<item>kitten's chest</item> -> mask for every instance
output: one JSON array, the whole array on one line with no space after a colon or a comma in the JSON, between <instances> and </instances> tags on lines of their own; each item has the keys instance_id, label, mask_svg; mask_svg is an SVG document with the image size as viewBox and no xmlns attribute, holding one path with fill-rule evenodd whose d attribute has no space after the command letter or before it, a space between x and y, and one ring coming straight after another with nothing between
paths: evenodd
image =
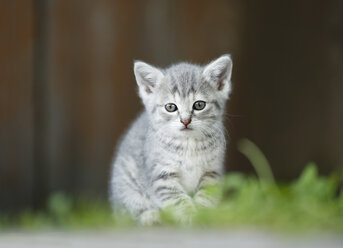
<instances>
[{"instance_id":1,"label":"kitten's chest","mask_svg":"<svg viewBox=\"0 0 343 248\"><path fill-rule=\"evenodd\" d=\"M198 157L183 157L179 166L180 182L184 188L188 193L194 192L196 189L199 183L200 179L201 178L205 171L205 166L206 162L202 156Z\"/></svg>"},{"instance_id":2,"label":"kitten's chest","mask_svg":"<svg viewBox=\"0 0 343 248\"><path fill-rule=\"evenodd\" d=\"M187 150L179 156L180 161L179 166L179 172L181 177L180 182L188 193L194 192L197 188L200 180L203 174L212 167L216 166L216 161L212 159L215 158L215 151L190 150L188 152Z\"/></svg>"},{"instance_id":3,"label":"kitten's chest","mask_svg":"<svg viewBox=\"0 0 343 248\"><path fill-rule=\"evenodd\" d=\"M220 144L216 143L216 140L210 139L206 139L200 142L197 140L184 140L162 139L158 146L155 146L156 152L154 153L164 166L168 167L168 170L176 170L180 176L180 183L187 192L190 193L195 192L199 184L201 178L206 171L216 170L222 166L223 148Z\"/></svg>"}]
</instances>

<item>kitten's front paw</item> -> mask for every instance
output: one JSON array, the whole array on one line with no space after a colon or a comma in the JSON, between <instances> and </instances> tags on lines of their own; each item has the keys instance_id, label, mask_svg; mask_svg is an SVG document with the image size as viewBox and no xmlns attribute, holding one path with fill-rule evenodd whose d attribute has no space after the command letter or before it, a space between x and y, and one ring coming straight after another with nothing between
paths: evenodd
<instances>
[{"instance_id":1,"label":"kitten's front paw","mask_svg":"<svg viewBox=\"0 0 343 248\"><path fill-rule=\"evenodd\" d=\"M204 208L215 208L219 203L221 199L222 195L222 189L219 185L215 184L213 185L208 185L204 187L197 191L193 198L194 202L195 203L197 207Z\"/></svg>"},{"instance_id":2,"label":"kitten's front paw","mask_svg":"<svg viewBox=\"0 0 343 248\"><path fill-rule=\"evenodd\" d=\"M217 196L208 195L203 192L198 192L194 197L194 201L197 207L204 208L214 208L219 204L220 198L221 197Z\"/></svg>"},{"instance_id":3,"label":"kitten's front paw","mask_svg":"<svg viewBox=\"0 0 343 248\"><path fill-rule=\"evenodd\" d=\"M192 224L193 218L197 211L195 206L192 200L188 200L177 206L175 208L173 213L175 220L183 225L188 225Z\"/></svg>"},{"instance_id":4,"label":"kitten's front paw","mask_svg":"<svg viewBox=\"0 0 343 248\"><path fill-rule=\"evenodd\" d=\"M139 217L139 220L140 224L144 226L148 226L158 224L160 224L160 220L159 211L155 209L145 210Z\"/></svg>"}]
</instances>

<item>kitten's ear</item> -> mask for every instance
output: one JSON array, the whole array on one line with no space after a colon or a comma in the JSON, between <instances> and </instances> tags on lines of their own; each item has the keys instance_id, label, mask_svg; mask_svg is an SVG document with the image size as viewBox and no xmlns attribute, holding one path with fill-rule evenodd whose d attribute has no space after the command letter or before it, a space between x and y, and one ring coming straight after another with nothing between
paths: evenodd
<instances>
[{"instance_id":1,"label":"kitten's ear","mask_svg":"<svg viewBox=\"0 0 343 248\"><path fill-rule=\"evenodd\" d=\"M143 88L144 94L151 94L153 91L153 89L160 81L164 76L162 72L158 69L148 64L141 61L135 61L134 64L134 72L138 86L140 87L140 92Z\"/></svg>"},{"instance_id":2,"label":"kitten's ear","mask_svg":"<svg viewBox=\"0 0 343 248\"><path fill-rule=\"evenodd\" d=\"M230 78L231 80L232 66L232 61L230 55L226 54L211 62L206 66L205 67L203 73L203 78L215 87L218 91L222 91L227 94L230 92L231 87Z\"/></svg>"}]
</instances>

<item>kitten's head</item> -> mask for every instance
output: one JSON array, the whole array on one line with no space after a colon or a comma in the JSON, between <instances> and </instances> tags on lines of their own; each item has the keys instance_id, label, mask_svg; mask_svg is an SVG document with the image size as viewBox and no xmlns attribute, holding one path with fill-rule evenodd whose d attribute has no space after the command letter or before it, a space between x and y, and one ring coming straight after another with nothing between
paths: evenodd
<instances>
[{"instance_id":1,"label":"kitten's head","mask_svg":"<svg viewBox=\"0 0 343 248\"><path fill-rule=\"evenodd\" d=\"M185 63L174 65L166 69L159 69L141 61L136 61L134 65L134 71L139 89L139 94L149 115L150 121L153 128L174 136L196 136L200 134L209 134L208 130L215 129L222 119L225 108L225 104L231 90L231 81L232 62L229 55L224 55L205 66L201 66Z\"/></svg>"}]
</instances>

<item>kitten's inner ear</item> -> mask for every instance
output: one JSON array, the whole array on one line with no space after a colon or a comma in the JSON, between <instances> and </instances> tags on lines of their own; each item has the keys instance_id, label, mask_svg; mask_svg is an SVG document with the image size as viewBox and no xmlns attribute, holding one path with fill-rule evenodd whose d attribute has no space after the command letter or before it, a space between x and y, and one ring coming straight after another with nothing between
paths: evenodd
<instances>
[{"instance_id":1,"label":"kitten's inner ear","mask_svg":"<svg viewBox=\"0 0 343 248\"><path fill-rule=\"evenodd\" d=\"M141 61L135 61L134 66L134 71L137 83L140 88L143 88L146 93L149 94L153 92L153 89L160 81L164 76L162 72L158 69L148 64Z\"/></svg>"},{"instance_id":2,"label":"kitten's inner ear","mask_svg":"<svg viewBox=\"0 0 343 248\"><path fill-rule=\"evenodd\" d=\"M220 92L224 87L225 89L226 83L228 87L229 86L232 70L232 61L230 55L226 54L208 64L205 68L203 72L203 75L204 79L210 83L214 84L214 85Z\"/></svg>"}]
</instances>

